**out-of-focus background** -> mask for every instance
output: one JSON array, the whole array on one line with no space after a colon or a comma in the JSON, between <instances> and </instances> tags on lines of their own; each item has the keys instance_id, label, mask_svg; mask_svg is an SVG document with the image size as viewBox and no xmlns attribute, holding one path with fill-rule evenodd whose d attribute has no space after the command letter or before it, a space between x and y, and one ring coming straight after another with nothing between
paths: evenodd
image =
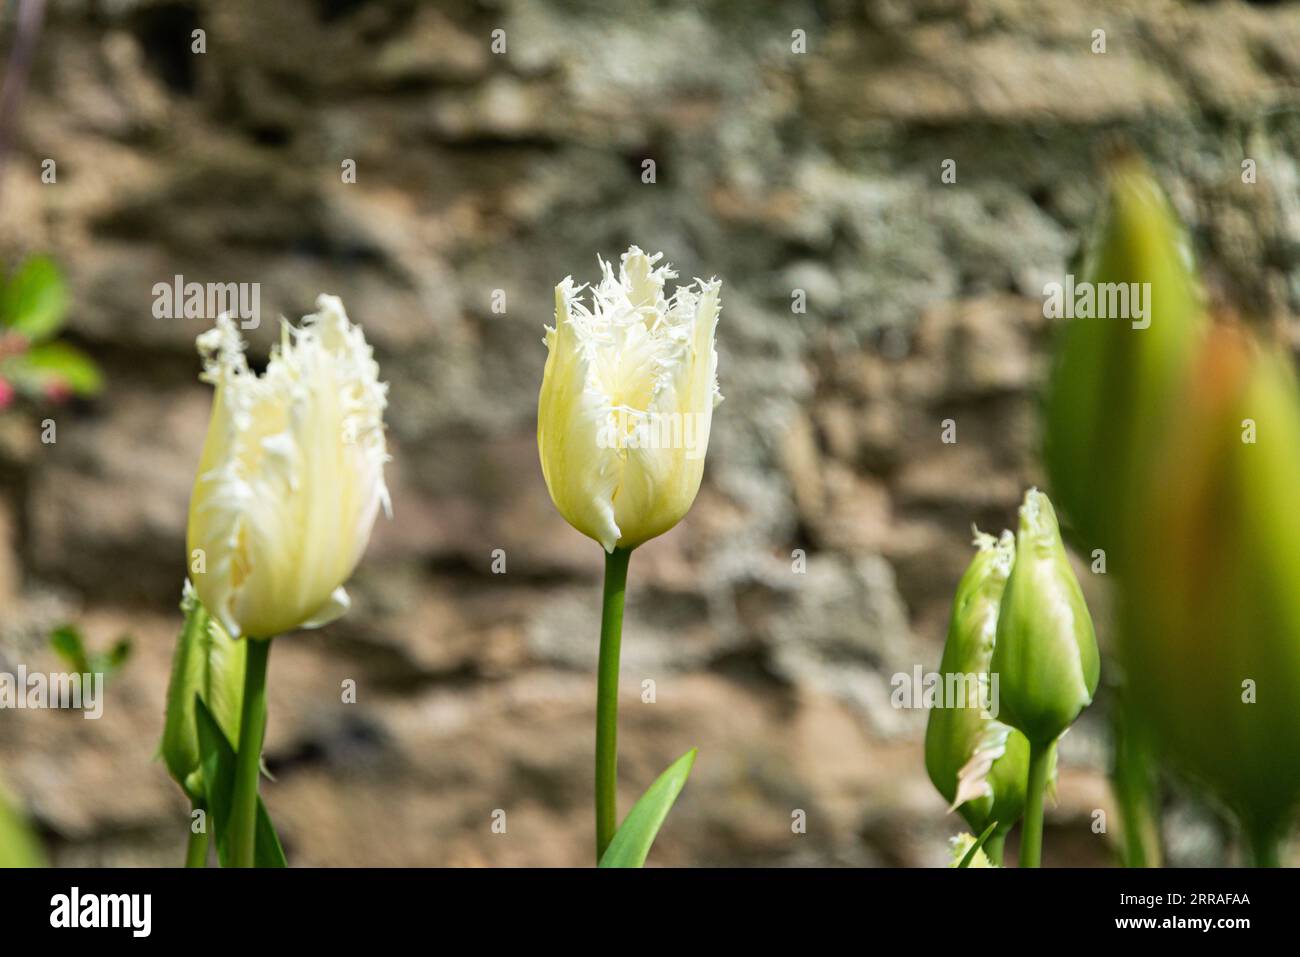
<instances>
[{"instance_id":1,"label":"out-of-focus background","mask_svg":"<svg viewBox=\"0 0 1300 957\"><path fill-rule=\"evenodd\" d=\"M99 398L57 406L20 402L0 413L0 668L59 669L47 634L73 621L93 651L131 634L132 657L111 679L102 721L58 711L0 711L0 774L58 864L180 864L189 807L154 755L179 611L187 500L210 406L193 343L211 320L154 318L155 282L260 282L262 322L252 352L264 358L280 316L300 317L321 291L339 294L374 346L390 391L392 522L381 518L342 622L278 641L271 661L267 801L293 863L305 865L575 865L588 863L601 551L554 512L537 466L535 409L556 282L569 273L584 282L631 243L664 253L683 275L723 279L718 408L703 489L682 525L634 554L625 634L621 736L623 806L689 746L701 754L650 860L677 865L932 865L947 861L945 838L963 827L927 781L920 749L926 712L890 706L892 675L937 668L952 591L969 557L970 526L1007 527L1022 489L1041 480L1036 397L1049 336L1041 288L1063 277L1100 197L1100 154L1123 140L1145 153L1190 225L1213 285L1253 319L1276 322L1300 306L1300 4L995 0L647 3L62 0L50 4L0 195L0 264L46 252L64 268L74 296L66 338L98 359L107 381ZM1096 834L1097 810L1110 814L1105 691L1064 741L1058 805L1048 813L1047 863L1112 863L1116 829ZM1217 814L1174 795L1165 821L1170 863L1236 862ZM1105 587L1079 567L1107 644ZM16 5L3 5L0 51L9 52ZM956 421L957 444L941 443L942 420ZM1258 182L1242 183L1242 160L1257 162ZM57 422L57 442L39 441L45 418Z\"/></svg>"}]
</instances>

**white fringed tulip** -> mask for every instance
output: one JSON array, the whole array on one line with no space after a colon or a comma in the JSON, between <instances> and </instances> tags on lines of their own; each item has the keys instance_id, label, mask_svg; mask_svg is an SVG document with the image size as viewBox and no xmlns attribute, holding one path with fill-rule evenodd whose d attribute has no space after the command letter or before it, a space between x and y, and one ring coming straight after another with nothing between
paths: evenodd
<instances>
[{"instance_id":1,"label":"white fringed tulip","mask_svg":"<svg viewBox=\"0 0 1300 957\"><path fill-rule=\"evenodd\" d=\"M602 545L606 552L597 684L595 786L596 859L600 866L639 866L695 757L691 751L653 784L620 828L617 797L617 723L619 662L628 565L633 548L671 529L689 511L700 486L714 407L721 399L717 386L714 336L719 309L720 282L699 280L665 297L664 284L677 274L634 245L622 257L617 277L611 264L599 260L603 276L592 291L590 307L577 298L583 290L568 276L556 287L555 327L546 327L548 353L538 406L538 444L544 479L558 510L571 525ZM648 799L659 809L654 814L637 814Z\"/></svg>"},{"instance_id":2,"label":"white fringed tulip","mask_svg":"<svg viewBox=\"0 0 1300 957\"><path fill-rule=\"evenodd\" d=\"M234 637L268 638L301 627L317 627L342 615L349 605L343 586L364 552L380 504L390 510L382 469L387 459L383 422L387 386L378 381L378 368L361 328L350 323L338 297L322 295L299 328L283 323L281 343L273 349L265 374L252 373L243 354L244 344L233 321L223 315L216 328L198 336L197 344L206 366L201 378L215 386L213 410L190 505L187 539L194 585L204 605Z\"/></svg>"},{"instance_id":3,"label":"white fringed tulip","mask_svg":"<svg viewBox=\"0 0 1300 957\"><path fill-rule=\"evenodd\" d=\"M662 254L648 256L635 246L623 255L617 277L611 263L600 262L604 277L593 290L590 307L577 298L582 291L569 276L556 287L556 326L547 328L545 341L549 352L539 399L538 440L543 475L557 508L569 523L611 552L616 548L630 549L672 528L688 512L700 485L714 407L721 399L717 386L714 335L719 309L719 280L677 287L671 298L664 298L664 280L677 277L669 266L655 267Z\"/></svg>"}]
</instances>

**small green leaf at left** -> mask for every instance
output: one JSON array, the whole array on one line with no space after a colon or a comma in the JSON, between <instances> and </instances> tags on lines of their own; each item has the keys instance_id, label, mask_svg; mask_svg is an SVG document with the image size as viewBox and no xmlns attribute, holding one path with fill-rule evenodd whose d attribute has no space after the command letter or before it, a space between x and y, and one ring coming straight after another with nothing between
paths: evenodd
<instances>
[{"instance_id":1,"label":"small green leaf at left","mask_svg":"<svg viewBox=\"0 0 1300 957\"><path fill-rule=\"evenodd\" d=\"M61 272L51 259L41 256L26 259L0 293L0 317L7 328L34 343L51 338L61 327L68 308L68 294Z\"/></svg>"},{"instance_id":2,"label":"small green leaf at left","mask_svg":"<svg viewBox=\"0 0 1300 957\"><path fill-rule=\"evenodd\" d=\"M49 640L52 648L68 666L70 671L80 674L102 674L106 679L123 666L130 656L133 640L128 636L121 636L106 652L92 652L87 650L80 630L73 625L62 625L51 633Z\"/></svg>"},{"instance_id":3,"label":"small green leaf at left","mask_svg":"<svg viewBox=\"0 0 1300 957\"><path fill-rule=\"evenodd\" d=\"M13 360L13 374L34 390L44 390L50 387L58 387L78 396L93 396L102 389L103 381L102 373L94 360L80 350L62 341L45 343L34 346Z\"/></svg>"},{"instance_id":4,"label":"small green leaf at left","mask_svg":"<svg viewBox=\"0 0 1300 957\"><path fill-rule=\"evenodd\" d=\"M73 625L65 625L57 628L50 635L50 643L52 648L74 673L89 673L91 669L80 631Z\"/></svg>"}]
</instances>

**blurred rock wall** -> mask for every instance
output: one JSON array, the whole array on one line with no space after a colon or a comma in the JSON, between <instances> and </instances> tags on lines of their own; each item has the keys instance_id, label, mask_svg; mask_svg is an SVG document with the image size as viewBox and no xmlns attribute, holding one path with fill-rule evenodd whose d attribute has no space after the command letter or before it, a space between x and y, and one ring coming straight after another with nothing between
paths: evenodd
<instances>
[{"instance_id":1,"label":"blurred rock wall","mask_svg":"<svg viewBox=\"0 0 1300 957\"><path fill-rule=\"evenodd\" d=\"M920 749L925 713L890 707L890 676L937 666L951 593L969 555L970 528L1010 525L1020 491L1040 479L1035 391L1044 371L1043 283L1061 279L1099 197L1100 159L1109 142L1131 142L1150 156L1194 230L1219 294L1249 316L1277 322L1300 303L1300 4L942 0L795 3L387 2L54 1L0 200L0 262L44 250L65 266L76 293L70 337L104 364L109 387L93 404L0 412L0 664L58 668L43 639L52 625L75 620L99 648L129 631L135 655L111 683L102 721L54 712L0 712L0 773L39 825L56 863L180 863L188 806L153 758L184 570L185 507L210 404L192 342L208 321L152 317L155 282L260 282L262 315L252 353L264 357L280 315L302 316L320 291L339 293L374 345L390 390L392 521L381 520L341 623L278 641L272 656L268 802L295 864L587 864L590 853L593 706L601 552L554 513L536 462L535 409L556 282L569 273L581 282L632 243L663 252L683 275L723 279L719 406L703 490L685 522L635 554L623 651L622 806L679 753L698 745L696 769L652 856L660 864L937 864L958 824L926 781ZM1108 862L1114 836L1091 833L1092 810L1107 809L1104 696L1067 741L1048 861ZM1218 860L1212 823L1186 821L1174 856ZM39 443L40 419L57 420L57 444ZM1242 159L1258 161L1258 184L1241 183ZM57 184L40 183L42 159L57 160ZM357 704L340 701L344 680L357 681ZM947 418L957 422L957 444L939 441ZM494 810L507 812L507 833L492 833Z\"/></svg>"}]
</instances>

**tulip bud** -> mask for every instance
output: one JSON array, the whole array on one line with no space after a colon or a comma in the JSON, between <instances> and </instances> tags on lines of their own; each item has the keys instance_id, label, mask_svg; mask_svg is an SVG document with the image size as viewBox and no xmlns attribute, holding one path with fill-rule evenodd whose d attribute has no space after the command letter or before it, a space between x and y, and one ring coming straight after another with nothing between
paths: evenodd
<instances>
[{"instance_id":1,"label":"tulip bud","mask_svg":"<svg viewBox=\"0 0 1300 957\"><path fill-rule=\"evenodd\" d=\"M925 743L926 767L933 784L978 834L997 821L997 844L1023 813L1028 761L1028 742L1022 734L986 712L979 701L944 702L944 707L930 710ZM975 541L978 550L958 585L939 672L946 684L949 676L977 676L988 682L989 663L993 653L1000 603L1014 558L1014 537L1005 531L1000 541L977 531ZM997 689L990 685L990 702Z\"/></svg>"},{"instance_id":2,"label":"tulip bud","mask_svg":"<svg viewBox=\"0 0 1300 957\"><path fill-rule=\"evenodd\" d=\"M580 301L571 277L556 286L556 325L545 333L548 355L539 398L538 441L543 476L556 507L569 523L611 552L617 547L630 549L672 528L688 511L700 486L714 407L721 399L717 386L714 335L719 308L718 280L677 287L671 298L665 298L665 281L677 275L667 266L655 268L657 260L633 246L623 255L618 275L602 260L603 279L594 290L590 307Z\"/></svg>"},{"instance_id":3,"label":"tulip bud","mask_svg":"<svg viewBox=\"0 0 1300 957\"><path fill-rule=\"evenodd\" d=\"M364 552L379 507L390 508L382 473L386 456L383 420L387 386L378 381L378 367L361 329L349 322L339 298L321 295L315 313L295 329L285 322L279 347L273 349L264 376L249 370L238 329L227 316L197 340L206 365L202 379L216 386L212 414L191 499L187 537L192 578L202 603L233 637L270 638L299 627L316 627L341 616L350 604L343 586Z\"/></svg>"},{"instance_id":4,"label":"tulip bud","mask_svg":"<svg viewBox=\"0 0 1300 957\"><path fill-rule=\"evenodd\" d=\"M1099 679L1099 658L1092 622L1080 587L1067 558L1052 505L1045 494L1031 488L1020 507L1016 557L1001 601L990 671L999 677L1001 700L1000 719L1023 732L1033 747L1045 748L1053 743L1091 701Z\"/></svg>"},{"instance_id":5,"label":"tulip bud","mask_svg":"<svg viewBox=\"0 0 1300 957\"><path fill-rule=\"evenodd\" d=\"M1163 753L1234 809L1255 845L1257 860L1267 862L1270 847L1300 801L1300 512L1295 502L1300 483L1300 401L1289 359L1253 344L1239 331L1227 326L1215 329L1206 343L1173 429L1159 450L1160 467L1149 478L1134 547L1132 586L1124 604L1123 655L1135 709L1154 729Z\"/></svg>"},{"instance_id":6,"label":"tulip bud","mask_svg":"<svg viewBox=\"0 0 1300 957\"><path fill-rule=\"evenodd\" d=\"M217 620L211 617L198 599L191 583L186 580L181 606L184 622L173 656L171 679L168 687L165 722L160 752L171 775L193 801L203 801L204 793L195 712L195 694L200 696L231 742L238 741L247 644L230 638Z\"/></svg>"},{"instance_id":7,"label":"tulip bud","mask_svg":"<svg viewBox=\"0 0 1300 957\"><path fill-rule=\"evenodd\" d=\"M1161 435L1205 324L1203 304L1188 236L1159 186L1139 159L1124 155L1111 168L1107 201L1085 256L1082 275L1099 301L1113 292L1128 300L1129 316L1061 319L1045 400L1044 457L1052 489L1077 539L1088 551L1099 546L1122 560L1124 532L1131 526L1132 492L1144 475L1157 437ZM1146 304L1139 317L1138 302Z\"/></svg>"}]
</instances>

